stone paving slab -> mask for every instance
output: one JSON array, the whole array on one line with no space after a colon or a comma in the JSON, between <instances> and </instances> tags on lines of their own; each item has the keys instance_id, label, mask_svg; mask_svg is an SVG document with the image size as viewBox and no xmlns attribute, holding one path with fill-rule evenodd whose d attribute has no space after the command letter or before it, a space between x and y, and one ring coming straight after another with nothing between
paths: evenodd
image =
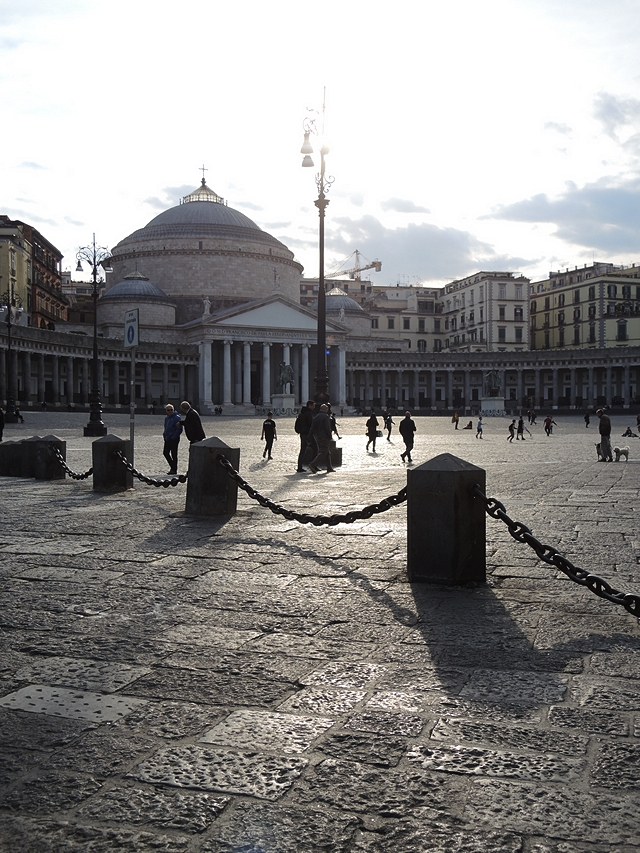
<instances>
[{"instance_id":1,"label":"stone paving slab","mask_svg":"<svg viewBox=\"0 0 640 853\"><path fill-rule=\"evenodd\" d=\"M511 538L505 526L487 518L487 584L460 589L407 584L405 510L402 506L356 525L311 529L272 515L240 492L238 514L230 519L193 519L184 515L185 488L156 489L137 483L130 492L97 496L88 481L40 481L0 478L4 523L0 544L3 597L0 613L0 852L43 853L182 851L189 853L629 853L640 845L640 634L636 618L576 585ZM535 426L533 442L507 444L505 419L488 419L483 442L452 428L448 419L417 418L416 464L448 451L487 470L487 493L503 501L510 516L529 525L538 538L625 591L640 592L640 538L638 528L640 442L629 463L598 464L593 453L594 434L580 418L561 416L551 439ZM299 510L328 514L362 506L397 492L407 482L396 435L367 455L361 418L341 420L344 465L336 474L296 475L297 440L290 419L279 419L275 460L261 460L260 418L205 418L205 430L241 450L241 471L260 492ZM25 425L8 425L5 438L53 432L66 440L70 467L82 471L91 465L91 441L82 437L82 415L28 412ZM160 415L137 421L136 466L150 475L163 471ZM111 431L128 438L128 414L105 416ZM614 434L636 419L614 414ZM180 468L186 467L187 447L180 445Z\"/></svg>"}]
</instances>

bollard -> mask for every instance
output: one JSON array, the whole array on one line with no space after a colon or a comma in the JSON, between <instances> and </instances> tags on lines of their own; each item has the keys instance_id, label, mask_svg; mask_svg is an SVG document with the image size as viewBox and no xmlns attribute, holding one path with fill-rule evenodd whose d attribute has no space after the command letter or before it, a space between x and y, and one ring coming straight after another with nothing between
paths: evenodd
<instances>
[{"instance_id":1,"label":"bollard","mask_svg":"<svg viewBox=\"0 0 640 853\"><path fill-rule=\"evenodd\" d=\"M22 460L24 439L9 441L0 443L0 476L18 477L22 476Z\"/></svg>"},{"instance_id":2,"label":"bollard","mask_svg":"<svg viewBox=\"0 0 640 853\"><path fill-rule=\"evenodd\" d=\"M41 436L36 435L24 440L22 450L22 464L20 476L24 478L33 478L35 474L36 457L37 443L43 440Z\"/></svg>"},{"instance_id":3,"label":"bollard","mask_svg":"<svg viewBox=\"0 0 640 853\"><path fill-rule=\"evenodd\" d=\"M130 440L124 440L114 435L108 434L92 442L93 491L102 492L124 491L133 488L133 476L116 455L115 451L120 450L128 459L130 450Z\"/></svg>"},{"instance_id":4,"label":"bollard","mask_svg":"<svg viewBox=\"0 0 640 853\"><path fill-rule=\"evenodd\" d=\"M240 449L231 448L218 438L212 437L190 445L185 513L192 515L233 515L237 507L237 485L218 462L218 457L223 454L237 471L240 459Z\"/></svg>"},{"instance_id":5,"label":"bollard","mask_svg":"<svg viewBox=\"0 0 640 853\"><path fill-rule=\"evenodd\" d=\"M54 435L48 435L39 440L35 445L35 453L34 474L35 480L46 480L65 479L66 473L63 467L52 451L55 447L66 461L66 441L60 439Z\"/></svg>"},{"instance_id":6,"label":"bollard","mask_svg":"<svg viewBox=\"0 0 640 853\"><path fill-rule=\"evenodd\" d=\"M449 585L463 585L471 582L482 583L486 581L486 522L484 504L473 495L473 487L477 484L485 491L486 471L448 453L440 455L408 472L407 489L407 540L409 581Z\"/></svg>"},{"instance_id":7,"label":"bollard","mask_svg":"<svg viewBox=\"0 0 640 853\"><path fill-rule=\"evenodd\" d=\"M334 468L342 466L342 447L337 447L336 440L331 440L329 446L331 463Z\"/></svg>"}]
</instances>

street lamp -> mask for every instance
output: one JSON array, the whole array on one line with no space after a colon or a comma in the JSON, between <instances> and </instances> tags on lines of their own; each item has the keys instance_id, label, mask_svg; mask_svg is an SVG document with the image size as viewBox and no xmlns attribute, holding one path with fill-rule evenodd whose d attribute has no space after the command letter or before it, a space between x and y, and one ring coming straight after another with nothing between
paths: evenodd
<instances>
[{"instance_id":1,"label":"street lamp","mask_svg":"<svg viewBox=\"0 0 640 853\"><path fill-rule=\"evenodd\" d=\"M328 391L329 381L326 358L326 300L324 270L324 240L325 210L330 201L326 197L334 178L325 176L325 157L329 152L329 148L321 138L320 147L320 172L316 174L316 184L318 191L318 197L314 202L319 212L319 278L317 319L317 355L315 380L315 401L319 404L330 402ZM312 157L313 147L309 139L310 135L319 133L315 119L307 118L303 121L304 139L300 152L305 155L302 163L302 167L313 167L314 163ZM324 132L324 102L323 105L323 118L322 135Z\"/></svg>"},{"instance_id":2,"label":"street lamp","mask_svg":"<svg viewBox=\"0 0 640 853\"><path fill-rule=\"evenodd\" d=\"M18 418L16 414L13 362L13 355L11 343L11 329L14 324L14 310L22 312L22 303L20 298L15 296L14 289L14 280L10 279L9 289L0 297L6 312L5 316L5 320L7 327L7 354L6 377L6 413L5 418L6 422L13 423L17 422Z\"/></svg>"},{"instance_id":3,"label":"street lamp","mask_svg":"<svg viewBox=\"0 0 640 853\"><path fill-rule=\"evenodd\" d=\"M90 396L90 418L84 429L84 436L104 436L107 432L107 428L101 417L102 410L101 395L99 385L99 369L97 323L98 279L98 266L102 265L112 256L106 247L97 247L94 232L92 245L87 247L81 247L76 254L77 262L76 272L82 272L82 260L92 267L92 291L94 311L93 348L92 379L92 386Z\"/></svg>"}]
</instances>

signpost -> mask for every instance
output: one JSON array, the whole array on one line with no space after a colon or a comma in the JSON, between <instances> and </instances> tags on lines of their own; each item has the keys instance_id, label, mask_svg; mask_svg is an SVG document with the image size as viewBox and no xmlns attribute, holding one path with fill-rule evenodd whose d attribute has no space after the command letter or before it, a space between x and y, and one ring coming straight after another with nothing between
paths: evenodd
<instances>
[{"instance_id":1,"label":"signpost","mask_svg":"<svg viewBox=\"0 0 640 853\"><path fill-rule=\"evenodd\" d=\"M134 465L134 434L135 412L135 355L136 349L139 344L139 309L133 309L125 312L124 339L124 348L131 348L130 385L130 464Z\"/></svg>"}]
</instances>

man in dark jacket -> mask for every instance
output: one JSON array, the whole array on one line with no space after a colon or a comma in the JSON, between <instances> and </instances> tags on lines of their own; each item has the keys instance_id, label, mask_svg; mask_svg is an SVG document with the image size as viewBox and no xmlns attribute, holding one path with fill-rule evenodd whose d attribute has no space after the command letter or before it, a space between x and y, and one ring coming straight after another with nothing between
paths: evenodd
<instances>
[{"instance_id":1,"label":"man in dark jacket","mask_svg":"<svg viewBox=\"0 0 640 853\"><path fill-rule=\"evenodd\" d=\"M604 413L603 409L600 408L595 412L599 419L600 449L601 454L600 461L613 461L613 458L610 439L611 429L611 422L609 416Z\"/></svg>"},{"instance_id":2,"label":"man in dark jacket","mask_svg":"<svg viewBox=\"0 0 640 853\"><path fill-rule=\"evenodd\" d=\"M183 422L184 431L187 438L191 444L202 440L206 437L204 432L199 414L187 401L181 402L181 410L184 416Z\"/></svg>"},{"instance_id":3,"label":"man in dark jacket","mask_svg":"<svg viewBox=\"0 0 640 853\"><path fill-rule=\"evenodd\" d=\"M319 464L326 462L328 473L335 470L332 465L330 455L330 444L332 433L332 426L329 414L329 407L325 404L320 405L320 411L313 419L308 438L308 444L310 444L314 438L317 443L318 449L318 453L309 466L313 473L317 473Z\"/></svg>"},{"instance_id":4,"label":"man in dark jacket","mask_svg":"<svg viewBox=\"0 0 640 853\"><path fill-rule=\"evenodd\" d=\"M315 401L309 400L301 409L295 423L295 429L300 437L300 448L297 463L297 473L304 473L304 458L309 446L308 440L314 415ZM311 448L315 450L314 455L317 455L317 448L314 441Z\"/></svg>"},{"instance_id":5,"label":"man in dark jacket","mask_svg":"<svg viewBox=\"0 0 640 853\"><path fill-rule=\"evenodd\" d=\"M415 423L411 417L411 413L407 411L404 418L399 425L399 431L403 439L405 446L405 450L401 455L402 461L405 461L405 457L410 464L412 462L411 453L414 443L414 434L416 430L416 426Z\"/></svg>"},{"instance_id":6,"label":"man in dark jacket","mask_svg":"<svg viewBox=\"0 0 640 853\"><path fill-rule=\"evenodd\" d=\"M164 443L163 454L170 467L169 474L173 475L177 473L178 457L178 447L183 426L180 416L175 410L173 405L169 404L165 406L166 418L165 416L163 435Z\"/></svg>"}]
</instances>

